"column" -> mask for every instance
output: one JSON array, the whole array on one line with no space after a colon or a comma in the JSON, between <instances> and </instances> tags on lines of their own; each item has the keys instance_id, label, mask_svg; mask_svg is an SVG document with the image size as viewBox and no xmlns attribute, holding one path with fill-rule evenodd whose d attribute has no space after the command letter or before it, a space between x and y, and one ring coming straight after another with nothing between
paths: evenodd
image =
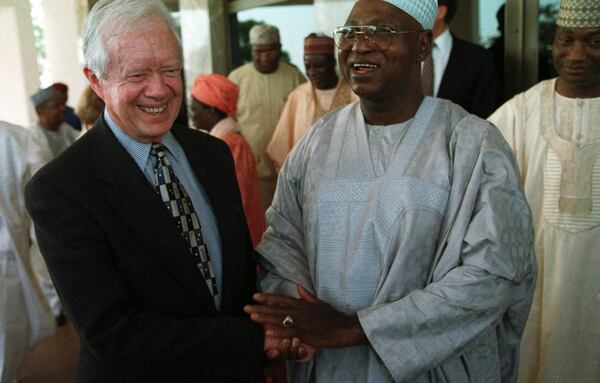
<instances>
[{"instance_id":1,"label":"column","mask_svg":"<svg viewBox=\"0 0 600 383\"><path fill-rule=\"evenodd\" d=\"M83 73L83 60L81 50L81 31L88 11L87 6L87 1L77 0L43 0L42 4L45 16L45 26L46 50L52 82L63 82L69 86L69 96L68 105L75 108L83 90L88 85Z\"/></svg>"},{"instance_id":2,"label":"column","mask_svg":"<svg viewBox=\"0 0 600 383\"><path fill-rule=\"evenodd\" d=\"M39 78L36 57L35 43L31 18L31 11L29 1L19 0L0 0L0 45L2 53L0 57L0 103L0 119L22 126L28 125L35 120L35 112L29 100L29 95L33 94L39 86Z\"/></svg>"},{"instance_id":3,"label":"column","mask_svg":"<svg viewBox=\"0 0 600 383\"><path fill-rule=\"evenodd\" d=\"M181 34L184 63L185 89L188 105L191 99L190 91L196 77L199 73L219 73L227 76L229 70L230 52L228 34L228 18L225 0L179 0Z\"/></svg>"}]
</instances>

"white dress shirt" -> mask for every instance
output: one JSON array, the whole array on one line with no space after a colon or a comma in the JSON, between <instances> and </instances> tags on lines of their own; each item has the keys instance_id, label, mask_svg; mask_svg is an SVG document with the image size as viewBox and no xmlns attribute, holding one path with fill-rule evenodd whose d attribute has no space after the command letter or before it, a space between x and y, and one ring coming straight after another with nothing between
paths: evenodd
<instances>
[{"instance_id":1,"label":"white dress shirt","mask_svg":"<svg viewBox=\"0 0 600 383\"><path fill-rule=\"evenodd\" d=\"M441 82L448 63L453 44L452 35L447 27L445 31L434 40L434 44L432 48L432 54L434 70L434 74L433 95L437 97Z\"/></svg>"}]
</instances>

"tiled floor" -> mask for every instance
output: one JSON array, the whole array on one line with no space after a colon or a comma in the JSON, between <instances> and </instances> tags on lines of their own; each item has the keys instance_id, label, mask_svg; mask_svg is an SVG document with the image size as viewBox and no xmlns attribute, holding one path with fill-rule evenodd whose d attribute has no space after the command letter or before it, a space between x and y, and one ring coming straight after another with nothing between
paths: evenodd
<instances>
[{"instance_id":1,"label":"tiled floor","mask_svg":"<svg viewBox=\"0 0 600 383\"><path fill-rule=\"evenodd\" d=\"M75 371L77 363L77 358L79 350L79 342L78 337L71 324L67 323L57 329L55 334L38 342L35 346L22 365L19 371L18 378L18 383L75 383Z\"/></svg>"}]
</instances>

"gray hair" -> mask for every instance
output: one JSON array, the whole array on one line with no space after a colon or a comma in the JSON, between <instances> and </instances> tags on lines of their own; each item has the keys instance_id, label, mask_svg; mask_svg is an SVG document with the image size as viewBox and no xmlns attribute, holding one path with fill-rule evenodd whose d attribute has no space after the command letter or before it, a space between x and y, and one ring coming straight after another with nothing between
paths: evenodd
<instances>
[{"instance_id":1,"label":"gray hair","mask_svg":"<svg viewBox=\"0 0 600 383\"><path fill-rule=\"evenodd\" d=\"M150 16L157 16L169 26L180 48L182 43L176 30L176 24L167 7L159 0L100 0L94 5L87 18L83 30L83 44L84 64L101 79L106 77L110 56L108 43L111 38L122 36L133 28L133 24Z\"/></svg>"}]
</instances>

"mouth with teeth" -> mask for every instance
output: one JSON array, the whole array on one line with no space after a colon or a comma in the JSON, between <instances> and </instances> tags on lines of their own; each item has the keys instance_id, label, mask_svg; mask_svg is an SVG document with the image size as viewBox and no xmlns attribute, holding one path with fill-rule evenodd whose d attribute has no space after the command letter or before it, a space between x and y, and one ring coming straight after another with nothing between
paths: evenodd
<instances>
[{"instance_id":1,"label":"mouth with teeth","mask_svg":"<svg viewBox=\"0 0 600 383\"><path fill-rule=\"evenodd\" d=\"M140 109L144 112L150 114L156 115L161 113L165 111L167 107L166 105L161 105L163 106L153 107L147 107L139 106Z\"/></svg>"},{"instance_id":2,"label":"mouth with teeth","mask_svg":"<svg viewBox=\"0 0 600 383\"><path fill-rule=\"evenodd\" d=\"M375 64L365 63L353 63L351 67L353 73L358 74L363 74L371 72L377 69L379 66Z\"/></svg>"}]
</instances>

